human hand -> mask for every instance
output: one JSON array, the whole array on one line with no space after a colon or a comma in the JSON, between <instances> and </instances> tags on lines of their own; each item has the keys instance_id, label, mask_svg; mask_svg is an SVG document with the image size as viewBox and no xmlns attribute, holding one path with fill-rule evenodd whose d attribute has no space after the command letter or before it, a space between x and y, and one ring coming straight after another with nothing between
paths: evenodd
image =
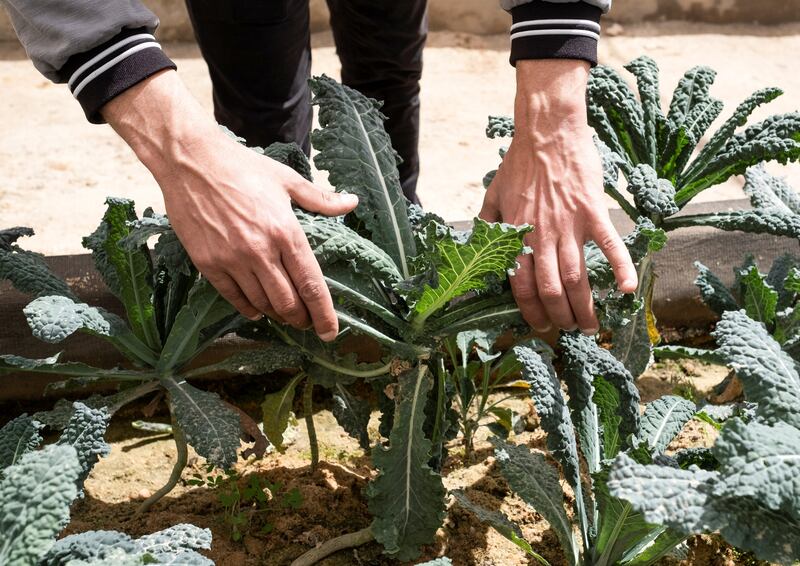
<instances>
[{"instance_id":1,"label":"human hand","mask_svg":"<svg viewBox=\"0 0 800 566\"><path fill-rule=\"evenodd\" d=\"M291 207L292 201L307 210L328 215L343 215L357 206L357 197L320 190L288 167L245 148L224 134L185 90L174 72L170 71L155 76L120 95L104 107L103 115L126 140L153 174L163 191L166 208L173 228L198 269L231 304L245 316L256 320L263 313L302 329L312 326L323 340L333 340L338 333L338 320L320 268Z\"/></svg>"},{"instance_id":2,"label":"human hand","mask_svg":"<svg viewBox=\"0 0 800 566\"><path fill-rule=\"evenodd\" d=\"M515 103L515 131L513 140L485 197L480 217L488 221L501 221L513 224L530 224L535 228L525 242L533 248L533 255L519 256L519 267L510 279L513 293L525 320L537 331L546 331L553 325L566 330L580 329L587 334L595 334L599 329L584 261L583 246L587 240L594 240L611 263L619 290L633 293L637 286L637 274L627 249L612 224L603 198L602 167L586 118L585 97L588 63L575 60L532 60L517 62L517 95Z\"/></svg>"}]
</instances>

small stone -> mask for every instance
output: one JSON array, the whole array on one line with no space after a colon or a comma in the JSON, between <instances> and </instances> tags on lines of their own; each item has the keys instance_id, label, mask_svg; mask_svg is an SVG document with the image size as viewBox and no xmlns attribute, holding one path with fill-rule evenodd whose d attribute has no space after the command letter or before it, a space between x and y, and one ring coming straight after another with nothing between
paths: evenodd
<instances>
[{"instance_id":1,"label":"small stone","mask_svg":"<svg viewBox=\"0 0 800 566\"><path fill-rule=\"evenodd\" d=\"M143 499L147 499L148 498L152 495L151 491L145 488L142 488L137 494L137 498Z\"/></svg>"},{"instance_id":2,"label":"small stone","mask_svg":"<svg viewBox=\"0 0 800 566\"><path fill-rule=\"evenodd\" d=\"M624 27L618 23L613 23L607 27L603 28L603 34L607 36L612 36L610 37L622 35L626 32L625 31Z\"/></svg>"}]
</instances>

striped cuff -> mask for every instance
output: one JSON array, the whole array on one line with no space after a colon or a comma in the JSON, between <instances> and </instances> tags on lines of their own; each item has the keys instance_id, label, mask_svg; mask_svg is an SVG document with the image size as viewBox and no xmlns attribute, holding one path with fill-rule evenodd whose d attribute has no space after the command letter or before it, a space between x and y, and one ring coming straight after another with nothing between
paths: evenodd
<instances>
[{"instance_id":1,"label":"striped cuff","mask_svg":"<svg viewBox=\"0 0 800 566\"><path fill-rule=\"evenodd\" d=\"M519 60L534 59L578 59L587 61L593 66L597 64L597 45L599 38L601 9L583 2L557 3L535 0L511 9L513 24L510 31L511 43L511 52L510 61L513 66Z\"/></svg>"},{"instance_id":2,"label":"striped cuff","mask_svg":"<svg viewBox=\"0 0 800 566\"><path fill-rule=\"evenodd\" d=\"M89 121L97 124L104 123L100 110L108 102L116 96L148 77L164 69L176 69L176 65L166 56L152 34L142 27L138 29L126 29L110 40L86 52L72 56L59 72L60 82L66 82L75 98L79 101Z\"/></svg>"}]
</instances>

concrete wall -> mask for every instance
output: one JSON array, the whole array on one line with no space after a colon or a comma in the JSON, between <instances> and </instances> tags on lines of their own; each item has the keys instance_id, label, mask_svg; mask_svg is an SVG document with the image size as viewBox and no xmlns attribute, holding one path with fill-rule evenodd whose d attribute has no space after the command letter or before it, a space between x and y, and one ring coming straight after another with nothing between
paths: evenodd
<instances>
[{"instance_id":1,"label":"concrete wall","mask_svg":"<svg viewBox=\"0 0 800 566\"><path fill-rule=\"evenodd\" d=\"M627 23L649 20L689 20L714 23L755 22L767 24L776 24L800 20L800 0L614 0L614 8L611 14L612 20ZM497 0L428 0L431 29L485 34L505 32L508 28L509 17L499 9ZM192 40L191 26L186 13L183 0L144 0L145 4L155 11L162 21L160 36L165 41ZM328 14L325 0L310 0L313 31L320 31L327 28ZM14 39L14 35L5 12L0 9L0 41Z\"/></svg>"}]
</instances>

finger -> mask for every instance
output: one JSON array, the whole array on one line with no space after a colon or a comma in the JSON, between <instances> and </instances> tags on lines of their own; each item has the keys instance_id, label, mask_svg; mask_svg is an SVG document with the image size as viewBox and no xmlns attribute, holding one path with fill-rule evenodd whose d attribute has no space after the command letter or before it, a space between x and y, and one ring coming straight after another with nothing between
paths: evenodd
<instances>
[{"instance_id":1,"label":"finger","mask_svg":"<svg viewBox=\"0 0 800 566\"><path fill-rule=\"evenodd\" d=\"M592 234L592 238L607 258L612 267L619 290L625 293L631 293L637 290L638 279L635 267L628 251L622 240L610 220L607 218L597 224Z\"/></svg>"},{"instance_id":2,"label":"finger","mask_svg":"<svg viewBox=\"0 0 800 566\"><path fill-rule=\"evenodd\" d=\"M519 266L509 279L515 299L526 322L539 333L547 332L553 326L547 316L543 305L539 299L532 257L528 254L518 257Z\"/></svg>"},{"instance_id":3,"label":"finger","mask_svg":"<svg viewBox=\"0 0 800 566\"><path fill-rule=\"evenodd\" d=\"M303 330L308 329L311 325L309 314L293 285L289 276L279 261L273 263L261 265L257 275L259 281L277 315L293 327Z\"/></svg>"},{"instance_id":4,"label":"finger","mask_svg":"<svg viewBox=\"0 0 800 566\"><path fill-rule=\"evenodd\" d=\"M535 271L539 296L550 320L559 328L567 330L574 330L576 326L575 318L562 283L557 252L557 245L553 242L543 242L534 248L534 255Z\"/></svg>"},{"instance_id":5,"label":"finger","mask_svg":"<svg viewBox=\"0 0 800 566\"><path fill-rule=\"evenodd\" d=\"M301 207L312 212L316 212L330 216L339 216L347 213L353 210L358 204L358 197L352 194L338 193L321 189L308 182L298 183L289 193L293 201Z\"/></svg>"},{"instance_id":6,"label":"finger","mask_svg":"<svg viewBox=\"0 0 800 566\"><path fill-rule=\"evenodd\" d=\"M282 262L293 284L311 317L314 328L319 337L325 341L332 341L338 334L338 320L329 290L324 281L323 274L317 261L304 236L300 236L296 245L282 251Z\"/></svg>"},{"instance_id":7,"label":"finger","mask_svg":"<svg viewBox=\"0 0 800 566\"><path fill-rule=\"evenodd\" d=\"M231 275L236 278L236 283L248 300L259 312L267 315L274 319L281 321L279 316L274 309L259 280L255 274L251 272Z\"/></svg>"},{"instance_id":8,"label":"finger","mask_svg":"<svg viewBox=\"0 0 800 566\"><path fill-rule=\"evenodd\" d=\"M577 324L581 331L588 335L595 335L599 330L599 324L594 311L594 304L585 266L585 262L582 252L582 245L574 239L565 239L559 241L559 267L562 281L566 294Z\"/></svg>"},{"instance_id":9,"label":"finger","mask_svg":"<svg viewBox=\"0 0 800 566\"><path fill-rule=\"evenodd\" d=\"M225 299L245 317L252 320L259 320L263 315L263 311L261 311L251 303L233 279L225 273L213 273L209 272L203 274L220 294Z\"/></svg>"}]
</instances>

